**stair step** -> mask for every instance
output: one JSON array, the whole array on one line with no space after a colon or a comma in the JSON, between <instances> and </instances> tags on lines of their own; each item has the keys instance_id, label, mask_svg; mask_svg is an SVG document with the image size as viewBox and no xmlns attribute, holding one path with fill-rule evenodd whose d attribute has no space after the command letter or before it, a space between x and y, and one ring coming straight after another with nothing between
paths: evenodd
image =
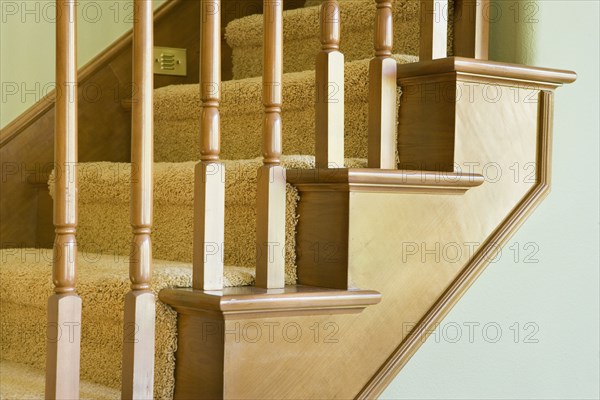
<instances>
[{"instance_id":1,"label":"stair step","mask_svg":"<svg viewBox=\"0 0 600 400\"><path fill-rule=\"evenodd\" d=\"M13 400L21 399L34 400L43 400L45 387L45 371L42 369L37 369L29 365L5 360L0 360L0 399ZM120 390L95 383L85 380L80 381L80 400L116 400L121 398Z\"/></svg>"},{"instance_id":2,"label":"stair step","mask_svg":"<svg viewBox=\"0 0 600 400\"><path fill-rule=\"evenodd\" d=\"M200 101L198 84L163 87L155 91L155 160L161 162L180 162L200 159L199 126ZM241 80L223 82L221 110L222 159L251 159L261 155L263 113L262 96L262 83L260 78L250 78ZM304 72L284 74L283 81L283 150L285 154L314 154L315 140L315 74L313 70ZM368 107L368 69L369 59L346 63L345 80L345 153L347 158L367 158ZM397 61L404 64L417 61L416 56L396 55Z\"/></svg>"},{"instance_id":3,"label":"stair step","mask_svg":"<svg viewBox=\"0 0 600 400\"><path fill-rule=\"evenodd\" d=\"M284 38L284 72L296 72L314 69L316 55L321 46L320 39L319 5L285 11L283 20ZM374 0L341 0L340 4L341 12L341 42L340 47L347 61L352 61L370 58L374 55L373 41L376 4ZM225 36L233 51L233 75L234 79L262 76L262 63L263 19L262 15L252 15L229 22ZM419 2L412 0L394 0L393 8L394 22L394 53L417 55L419 46Z\"/></svg>"},{"instance_id":4,"label":"stair step","mask_svg":"<svg viewBox=\"0 0 600 400\"><path fill-rule=\"evenodd\" d=\"M81 164L79 175L80 185L78 239L78 246L81 251L122 256L129 254L131 238L130 213L130 164L100 162ZM154 169L155 189L154 198L153 253L155 258L185 262L191 262L193 250L193 212L194 162L180 163L156 163ZM261 159L224 161L226 170L225 231L225 264L255 268L256 193L256 180L258 168L262 163ZM286 208L286 284L296 284L295 246L297 190L288 184ZM283 165L288 168L313 168L315 159L309 156L284 156ZM348 160L348 166L365 167L365 160ZM50 193L53 193L52 177L50 183Z\"/></svg>"},{"instance_id":5,"label":"stair step","mask_svg":"<svg viewBox=\"0 0 600 400\"><path fill-rule=\"evenodd\" d=\"M78 256L78 273L77 290L83 301L81 378L114 389L119 389L121 378L120 366L123 331L123 299L129 289L128 256L119 255L104 255L80 252ZM1 311L0 317L2 366L7 361L24 363L43 372L45 365L45 352L46 312L47 300L52 292L51 268L52 249L2 249L0 253L0 281L12 283L0 287ZM175 352L177 345L176 312L161 302L157 301L156 334L155 398L171 399L174 380ZM171 261L154 260L153 289L156 293L166 287L191 287L192 264ZM224 284L228 287L253 284L254 269L226 266ZM4 387L4 375L1 383Z\"/></svg>"}]
</instances>

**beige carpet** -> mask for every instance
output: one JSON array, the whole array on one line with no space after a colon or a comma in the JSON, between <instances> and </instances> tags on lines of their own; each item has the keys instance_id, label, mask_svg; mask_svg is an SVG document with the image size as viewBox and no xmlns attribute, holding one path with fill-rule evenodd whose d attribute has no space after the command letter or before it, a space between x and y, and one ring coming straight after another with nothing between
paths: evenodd
<instances>
[{"instance_id":1,"label":"beige carpet","mask_svg":"<svg viewBox=\"0 0 600 400\"><path fill-rule=\"evenodd\" d=\"M200 103L198 85L180 85L162 88L155 91L155 160L162 162L178 162L196 160L200 159L199 128L198 110ZM222 159L252 159L261 155L261 146L263 111L261 78L251 78L242 80L223 82L221 114L222 130ZM315 118L314 103L315 96L314 71L284 74L283 82L283 152L290 155L299 154L314 155ZM368 108L368 69L369 59L346 63L345 80L345 155L349 158L367 158ZM396 54L395 58L401 63L416 62L416 57Z\"/></svg>"},{"instance_id":2,"label":"beige carpet","mask_svg":"<svg viewBox=\"0 0 600 400\"><path fill-rule=\"evenodd\" d=\"M115 389L120 389L121 373L121 358L123 319L123 299L129 288L127 256L79 253L77 287L83 303L81 367L81 378ZM0 317L0 347L3 365L6 361L18 362L43 371L45 364L45 335L47 298L52 294L51 267L52 253L51 249L0 249L0 281L12 283L0 285L0 298L2 306ZM173 391L176 342L176 313L162 302L157 302L156 331L155 399L171 399ZM171 261L154 260L153 290L157 292L164 287L191 287L191 264ZM224 282L226 286L240 286L252 284L254 279L254 268L226 267ZM18 386L18 381L16 376L8 381Z\"/></svg>"},{"instance_id":3,"label":"beige carpet","mask_svg":"<svg viewBox=\"0 0 600 400\"><path fill-rule=\"evenodd\" d=\"M293 72L313 70L316 55L320 48L319 6L284 11L284 72ZM373 43L376 4L374 0L341 0L340 4L341 10L341 50L348 61L352 61L371 58L374 54ZM262 76L262 62L263 20L262 15L252 15L230 22L226 29L227 43L233 48L233 79ZM393 6L394 24L394 53L417 55L419 42L419 2L414 0L394 0Z\"/></svg>"},{"instance_id":4,"label":"beige carpet","mask_svg":"<svg viewBox=\"0 0 600 400\"><path fill-rule=\"evenodd\" d=\"M5 400L44 400L45 376L43 371L27 365L3 360L0 363L0 399ZM80 400L117 400L121 398L119 390L87 381L83 380L80 383Z\"/></svg>"},{"instance_id":5,"label":"beige carpet","mask_svg":"<svg viewBox=\"0 0 600 400\"><path fill-rule=\"evenodd\" d=\"M95 253L124 255L129 254L131 231L129 219L130 165L104 162L82 164L80 168L80 197L78 243L80 250ZM160 259L191 262L193 250L193 192L194 162L181 163L156 163L154 168L155 190L154 198L153 257ZM226 161L225 264L252 268L255 264L256 192L256 182L257 170L262 163L261 159ZM286 283L293 285L296 281L295 246L296 208L298 197L296 189L287 185L285 258L286 262ZM284 156L283 165L289 168L308 168L314 166L314 158L309 156ZM365 160L348 159L346 165L356 167L366 166Z\"/></svg>"}]
</instances>

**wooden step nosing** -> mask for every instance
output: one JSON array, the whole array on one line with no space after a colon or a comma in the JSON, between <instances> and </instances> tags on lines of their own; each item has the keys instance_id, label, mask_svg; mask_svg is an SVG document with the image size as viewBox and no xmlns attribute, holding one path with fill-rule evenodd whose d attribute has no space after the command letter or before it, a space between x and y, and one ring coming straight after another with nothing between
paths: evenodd
<instances>
[{"instance_id":1,"label":"wooden step nosing","mask_svg":"<svg viewBox=\"0 0 600 400\"><path fill-rule=\"evenodd\" d=\"M300 285L290 285L283 289L267 290L251 286L242 288L226 288L222 291L204 291L187 288L179 288L163 289L159 295L160 300L176 309L179 313L190 314L206 314L221 315L228 318L235 318L309 315L320 314L342 314L359 312L368 306L378 304L381 300L381 293L371 290L340 290L312 287Z\"/></svg>"},{"instance_id":2,"label":"wooden step nosing","mask_svg":"<svg viewBox=\"0 0 600 400\"><path fill-rule=\"evenodd\" d=\"M337 191L360 192L392 192L415 193L444 194L464 194L467 190L483 185L484 178L481 174L434 171L389 170L353 168L349 169L342 168L340 169L296 169L288 170L287 176L288 182L297 187L299 191Z\"/></svg>"}]
</instances>

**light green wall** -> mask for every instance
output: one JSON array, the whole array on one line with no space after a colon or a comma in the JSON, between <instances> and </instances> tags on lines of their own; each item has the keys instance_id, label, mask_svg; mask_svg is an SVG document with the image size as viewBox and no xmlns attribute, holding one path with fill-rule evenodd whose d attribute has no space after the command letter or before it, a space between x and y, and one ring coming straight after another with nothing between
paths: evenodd
<instances>
[{"instance_id":1,"label":"light green wall","mask_svg":"<svg viewBox=\"0 0 600 400\"><path fill-rule=\"evenodd\" d=\"M54 23L55 15L54 0L19 1L7 0L0 0L0 80L2 84L0 88L0 127L3 127L37 101L51 88L55 73L55 32ZM82 66L124 33L131 28L132 0L79 0L78 11L78 64ZM162 4L165 0L155 0L155 6ZM16 84L18 93L11 94Z\"/></svg>"},{"instance_id":2,"label":"light green wall","mask_svg":"<svg viewBox=\"0 0 600 400\"><path fill-rule=\"evenodd\" d=\"M511 7L517 2L502 1L503 17L493 27L490 58L500 61L515 61L540 66L575 70L578 74L577 83L557 89L554 137L552 193L536 211L506 247L499 262L491 265L440 325L441 329L424 344L383 395L383 399L599 399L599 261L599 90L599 2L558 0L522 1L520 8L540 6L535 15L537 22L515 24ZM537 263L524 263L525 253L523 247L529 243L538 247ZM495 325L489 325L487 337L482 332L483 325L496 323L502 328L502 338L493 344ZM513 262L511 246L521 247L520 263ZM515 341L515 323L519 323L520 337ZM458 324L462 337L454 344L457 328ZM473 340L469 340L469 324L474 328ZM526 340L525 333L531 333L539 329L530 340Z\"/></svg>"}]
</instances>

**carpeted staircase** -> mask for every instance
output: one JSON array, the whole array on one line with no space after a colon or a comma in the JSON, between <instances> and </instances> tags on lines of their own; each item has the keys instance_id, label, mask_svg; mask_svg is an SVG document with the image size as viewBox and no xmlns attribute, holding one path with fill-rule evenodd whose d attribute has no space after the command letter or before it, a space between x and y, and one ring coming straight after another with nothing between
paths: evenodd
<instances>
[{"instance_id":1,"label":"carpeted staircase","mask_svg":"<svg viewBox=\"0 0 600 400\"><path fill-rule=\"evenodd\" d=\"M129 289L128 256L131 237L129 218L130 164L99 162L80 165L80 198L78 235L79 257L77 289L83 300L83 315L81 360L82 398L119 399L122 336L123 298ZM234 80L223 83L221 112L222 120L222 156L226 165L225 261L225 286L251 285L254 279L256 210L256 176L260 161L262 110L260 74L262 70L262 17L251 16L231 22L226 30L226 39L233 49ZM199 85L181 85L155 90L155 187L153 243L154 265L153 290L157 292L166 287L191 287L193 199L193 167L199 156ZM8 249L0 251L1 349L1 399L43 398L45 347L46 302L52 291L51 273L52 251L47 249ZM290 168L311 168L314 164L314 60L320 45L317 1L308 1L305 8L284 12L284 41L283 130L284 166ZM375 4L372 0L342 0L342 49L346 58L346 166L363 168L367 151L368 63L373 54L372 41ZM174 380L174 354L177 344L176 313L158 301L156 335L155 399L172 399ZM416 54L418 43L418 3L410 0L395 0L395 48L397 53ZM299 198L296 190L288 184L286 215L286 284L296 283L295 246L296 206ZM394 55L400 63L416 62L415 55ZM53 194L52 176L48 185Z\"/></svg>"}]
</instances>

